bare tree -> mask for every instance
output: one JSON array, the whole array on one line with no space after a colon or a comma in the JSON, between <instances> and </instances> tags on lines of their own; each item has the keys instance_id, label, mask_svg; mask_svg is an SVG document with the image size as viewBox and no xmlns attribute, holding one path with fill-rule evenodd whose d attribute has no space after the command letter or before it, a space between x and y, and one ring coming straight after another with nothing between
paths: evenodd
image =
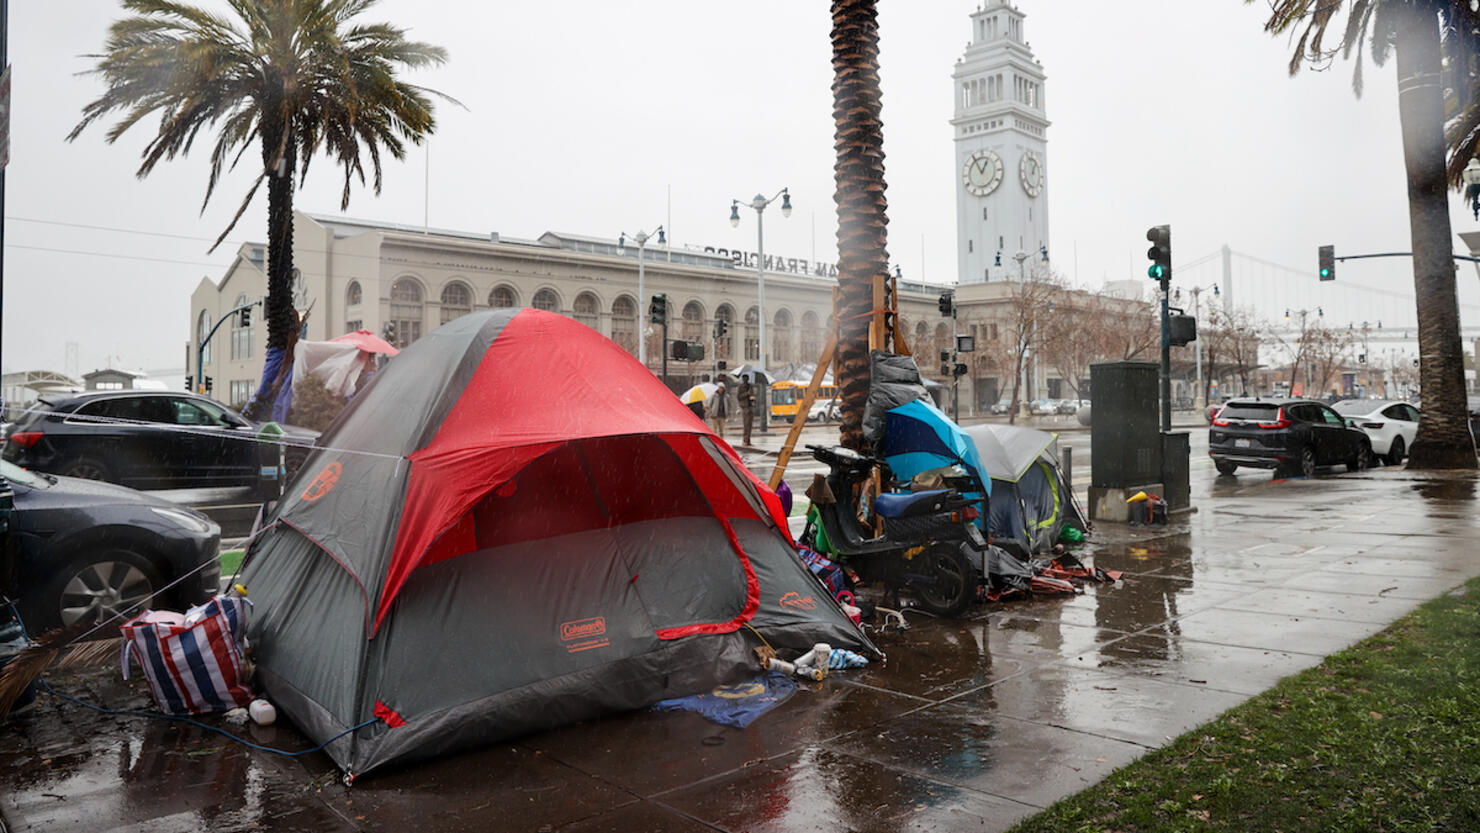
<instances>
[{"instance_id":1,"label":"bare tree","mask_svg":"<svg viewBox=\"0 0 1480 833\"><path fill-rule=\"evenodd\" d=\"M1085 398L1080 386L1090 364L1107 356L1107 343L1113 338L1118 348L1122 336L1106 319L1112 319L1115 306L1136 303L1099 294L1073 290L1060 290L1050 301L1052 307L1047 329L1040 328L1039 356L1050 364L1079 399Z\"/></svg>"},{"instance_id":2,"label":"bare tree","mask_svg":"<svg viewBox=\"0 0 1480 833\"><path fill-rule=\"evenodd\" d=\"M1354 340L1354 330L1328 327L1318 320L1310 329L1307 335L1306 361L1311 373L1311 391L1306 391L1309 396L1327 392L1331 381L1339 367L1349 364L1351 359L1350 351Z\"/></svg>"},{"instance_id":3,"label":"bare tree","mask_svg":"<svg viewBox=\"0 0 1480 833\"><path fill-rule=\"evenodd\" d=\"M1009 423L1015 423L1023 392L1021 389L1024 369L1030 348L1035 346L1038 325L1041 321L1046 324L1051 302L1061 290L1061 279L1052 272L1029 276L1016 284L1008 305L1007 336L1009 340L1009 350L1014 359L1013 391L1009 416Z\"/></svg>"},{"instance_id":4,"label":"bare tree","mask_svg":"<svg viewBox=\"0 0 1480 833\"><path fill-rule=\"evenodd\" d=\"M1216 356L1221 356L1231 371L1238 378L1241 393L1247 394L1251 390L1250 373L1260 366L1259 358L1261 345L1271 336L1271 327L1250 308L1232 309L1215 305L1209 312L1208 350L1210 367L1217 367Z\"/></svg>"},{"instance_id":5,"label":"bare tree","mask_svg":"<svg viewBox=\"0 0 1480 833\"><path fill-rule=\"evenodd\" d=\"M1158 360L1156 353L1160 344L1160 326L1155 307L1152 302L1105 298L1102 314L1095 329L1101 342L1099 353L1102 359L1127 361L1142 358Z\"/></svg>"}]
</instances>

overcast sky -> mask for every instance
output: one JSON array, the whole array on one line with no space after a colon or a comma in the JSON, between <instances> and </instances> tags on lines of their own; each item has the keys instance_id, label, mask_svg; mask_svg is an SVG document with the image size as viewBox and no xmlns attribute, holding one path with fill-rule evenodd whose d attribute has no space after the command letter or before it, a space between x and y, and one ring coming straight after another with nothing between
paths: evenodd
<instances>
[{"instance_id":1,"label":"overcast sky","mask_svg":"<svg viewBox=\"0 0 1480 833\"><path fill-rule=\"evenodd\" d=\"M836 257L829 5L821 0L759 0L726 4L676 0L535 3L384 0L365 19L392 22L451 53L448 65L410 78L456 97L467 109L441 104L431 146L387 167L383 195L356 189L348 216L533 238L548 230L612 237L668 223L672 244L754 249L754 213L733 230L728 223L729 201L790 187L795 210L789 221L767 212L766 251L822 261ZM1407 260L1343 262L1336 283L1316 284L1316 246L1334 243L1339 254L1409 250L1409 228L1393 66L1368 69L1364 97L1351 95L1351 64L1288 77L1289 44L1261 31L1268 5L1227 0L1020 0L1028 39L1047 74L1049 200L1053 264L1074 283L1096 289L1106 278L1144 277L1147 226L1171 223L1176 263L1189 263L1227 244L1245 255L1307 271L1302 275L1238 260L1239 298L1278 318L1285 308L1321 308L1334 323L1382 319L1390 331L1414 320ZM6 194L4 369L65 369L65 344L78 343L78 372L106 366L152 369L183 368L189 329L188 295L203 277L218 279L239 242L265 240L265 191L214 255L206 250L230 219L255 172L245 167L224 182L201 215L209 142L140 181L133 175L153 124L143 123L112 147L97 126L69 145L64 137L102 86L86 71L120 9L111 0L11 0L9 57L13 67L12 147ZM907 277L948 283L956 268L952 69L970 36L972 0L882 1L879 10L890 253ZM340 174L321 158L296 204L318 214L338 212ZM1466 322L1480 313L1476 274L1468 265L1459 274ZM1216 264L1183 271L1180 283L1209 285L1219 277ZM1451 210L1455 232L1480 228L1457 196Z\"/></svg>"}]
</instances>

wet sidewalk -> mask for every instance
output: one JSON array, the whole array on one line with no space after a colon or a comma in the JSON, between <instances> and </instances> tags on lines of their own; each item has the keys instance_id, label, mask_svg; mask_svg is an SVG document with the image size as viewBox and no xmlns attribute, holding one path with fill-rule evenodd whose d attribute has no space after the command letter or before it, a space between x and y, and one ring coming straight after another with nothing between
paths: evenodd
<instances>
[{"instance_id":1,"label":"wet sidewalk","mask_svg":"<svg viewBox=\"0 0 1480 833\"><path fill-rule=\"evenodd\" d=\"M1194 492L1199 511L1160 528L1101 527L1084 550L1096 565L1127 573L1116 585L1092 586L1081 596L978 606L967 620L942 621L911 613L912 627L876 637L889 661L809 685L744 731L722 727L690 713L638 712L576 725L424 765L370 776L345 789L325 755L284 758L246 748L189 725L100 715L44 695L33 712L0 727L0 815L8 830L287 831L811 831L1000 830L1213 717L1480 573L1475 482L1470 476L1381 471L1282 481L1259 475L1217 479ZM116 666L81 676L54 675L58 690L113 707L148 707L145 689L118 681ZM258 743L289 749L306 745L289 726L241 729Z\"/></svg>"}]
</instances>

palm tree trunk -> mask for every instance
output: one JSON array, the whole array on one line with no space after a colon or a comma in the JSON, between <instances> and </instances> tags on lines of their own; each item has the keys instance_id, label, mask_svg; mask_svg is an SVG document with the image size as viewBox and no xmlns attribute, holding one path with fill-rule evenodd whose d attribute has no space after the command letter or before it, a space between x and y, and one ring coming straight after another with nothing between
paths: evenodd
<instances>
[{"instance_id":1,"label":"palm tree trunk","mask_svg":"<svg viewBox=\"0 0 1480 833\"><path fill-rule=\"evenodd\" d=\"M837 379L841 398L841 443L849 448L863 449L862 419L870 387L869 332L874 306L874 278L887 272L886 215L880 88L878 74L878 32L876 0L836 0L832 3L836 165L835 169L839 262Z\"/></svg>"},{"instance_id":2,"label":"palm tree trunk","mask_svg":"<svg viewBox=\"0 0 1480 833\"><path fill-rule=\"evenodd\" d=\"M267 351L289 350L296 339L297 318L292 299L293 246L293 177L296 159L296 147L289 129L264 121L262 136L262 158L268 186L268 243L267 266L268 288L263 317L267 323ZM273 401L289 373L268 374L265 367L259 386L244 412L249 419L270 419ZM290 370L292 357L286 356L284 370Z\"/></svg>"},{"instance_id":3,"label":"palm tree trunk","mask_svg":"<svg viewBox=\"0 0 1480 833\"><path fill-rule=\"evenodd\" d=\"M1396 51L1400 111L1407 175L1418 329L1423 413L1408 464L1415 468L1477 468L1476 451L1468 426L1462 346L1447 194L1438 9L1426 0L1398 4Z\"/></svg>"}]
</instances>

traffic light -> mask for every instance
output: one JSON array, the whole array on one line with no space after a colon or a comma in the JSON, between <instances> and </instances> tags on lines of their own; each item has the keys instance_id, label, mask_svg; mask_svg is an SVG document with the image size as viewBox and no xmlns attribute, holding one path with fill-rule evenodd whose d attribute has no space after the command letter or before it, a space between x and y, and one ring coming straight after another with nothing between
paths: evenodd
<instances>
[{"instance_id":1,"label":"traffic light","mask_svg":"<svg viewBox=\"0 0 1480 833\"><path fill-rule=\"evenodd\" d=\"M950 351L942 349L939 354L940 364L940 374L943 376L950 376L952 368L950 360Z\"/></svg>"},{"instance_id":2,"label":"traffic light","mask_svg":"<svg viewBox=\"0 0 1480 833\"><path fill-rule=\"evenodd\" d=\"M193 375L187 375L184 380L184 387L187 392L194 392L193 381Z\"/></svg>"},{"instance_id":3,"label":"traffic light","mask_svg":"<svg viewBox=\"0 0 1480 833\"><path fill-rule=\"evenodd\" d=\"M213 380L211 376L207 375L203 377L203 381L204 391L207 395L211 393L213 389Z\"/></svg>"},{"instance_id":4,"label":"traffic light","mask_svg":"<svg viewBox=\"0 0 1480 833\"><path fill-rule=\"evenodd\" d=\"M251 323L251 306L246 307L241 309L239 313L239 326L242 328L250 327Z\"/></svg>"},{"instance_id":5,"label":"traffic light","mask_svg":"<svg viewBox=\"0 0 1480 833\"><path fill-rule=\"evenodd\" d=\"M1365 364L1367 360L1367 357L1365 353L1358 355L1358 362L1361 364Z\"/></svg>"},{"instance_id":6,"label":"traffic light","mask_svg":"<svg viewBox=\"0 0 1480 833\"><path fill-rule=\"evenodd\" d=\"M1148 229L1146 236L1152 244L1147 253L1147 257L1153 262L1148 269L1148 277L1161 281L1170 281L1172 272L1171 259L1170 225L1160 225Z\"/></svg>"},{"instance_id":7,"label":"traffic light","mask_svg":"<svg viewBox=\"0 0 1480 833\"><path fill-rule=\"evenodd\" d=\"M657 294L652 297L650 305L650 319L653 324L666 325L668 313L667 304L667 298L666 294Z\"/></svg>"},{"instance_id":8,"label":"traffic light","mask_svg":"<svg viewBox=\"0 0 1480 833\"><path fill-rule=\"evenodd\" d=\"M938 306L942 316L949 317L953 315L954 309L954 303L953 294L949 292L944 292L939 297Z\"/></svg>"},{"instance_id":9,"label":"traffic light","mask_svg":"<svg viewBox=\"0 0 1480 833\"><path fill-rule=\"evenodd\" d=\"M1334 280L1334 270L1335 258L1333 245L1323 245L1318 248L1319 280L1324 281L1329 281Z\"/></svg>"},{"instance_id":10,"label":"traffic light","mask_svg":"<svg viewBox=\"0 0 1480 833\"><path fill-rule=\"evenodd\" d=\"M952 369L952 376L957 377L965 376L969 372L966 363L956 363Z\"/></svg>"},{"instance_id":11,"label":"traffic light","mask_svg":"<svg viewBox=\"0 0 1480 833\"><path fill-rule=\"evenodd\" d=\"M714 336L715 340L723 340L726 336L728 332L728 328L729 324L727 319L721 318L716 320L714 327Z\"/></svg>"}]
</instances>

